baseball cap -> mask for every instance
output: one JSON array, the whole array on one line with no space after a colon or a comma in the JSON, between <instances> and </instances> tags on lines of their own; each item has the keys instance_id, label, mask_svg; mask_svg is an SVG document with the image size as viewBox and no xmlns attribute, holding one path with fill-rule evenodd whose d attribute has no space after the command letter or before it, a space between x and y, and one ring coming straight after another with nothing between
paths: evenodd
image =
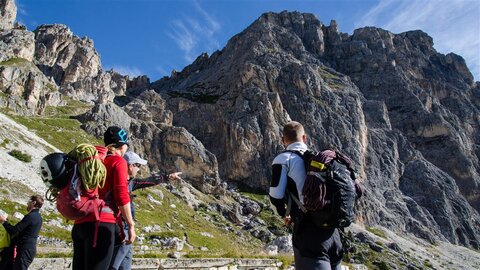
<instances>
[{"instance_id":1,"label":"baseball cap","mask_svg":"<svg viewBox=\"0 0 480 270\"><path fill-rule=\"evenodd\" d=\"M117 126L111 126L110 125L104 134L104 142L106 146L110 145L114 145L115 147L119 147L125 144L128 144L128 135L126 131L124 129Z\"/></svg>"},{"instance_id":2,"label":"baseball cap","mask_svg":"<svg viewBox=\"0 0 480 270\"><path fill-rule=\"evenodd\" d=\"M134 152L130 151L127 151L123 157L127 162L129 164L137 164L137 163L142 165L146 165L147 164L147 160L142 159L139 155Z\"/></svg>"}]
</instances>

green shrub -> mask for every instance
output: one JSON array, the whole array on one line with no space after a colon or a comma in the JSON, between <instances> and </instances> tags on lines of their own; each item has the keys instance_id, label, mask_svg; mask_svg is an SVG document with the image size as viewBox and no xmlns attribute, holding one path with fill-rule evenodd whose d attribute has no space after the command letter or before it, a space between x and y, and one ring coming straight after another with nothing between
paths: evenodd
<instances>
[{"instance_id":1,"label":"green shrub","mask_svg":"<svg viewBox=\"0 0 480 270\"><path fill-rule=\"evenodd\" d=\"M5 148L8 143L9 145L10 141L9 139L4 139L2 143L0 143L0 147L1 147Z\"/></svg>"},{"instance_id":2,"label":"green shrub","mask_svg":"<svg viewBox=\"0 0 480 270\"><path fill-rule=\"evenodd\" d=\"M16 158L21 161L26 162L26 163L31 162L32 159L31 156L18 150L11 150L13 151L8 152L8 154Z\"/></svg>"}]
</instances>

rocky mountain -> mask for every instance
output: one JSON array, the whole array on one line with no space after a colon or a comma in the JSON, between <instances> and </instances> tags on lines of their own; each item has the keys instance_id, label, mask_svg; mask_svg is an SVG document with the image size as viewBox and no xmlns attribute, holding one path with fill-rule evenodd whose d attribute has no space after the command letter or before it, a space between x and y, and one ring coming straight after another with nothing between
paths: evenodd
<instances>
[{"instance_id":1,"label":"rocky mountain","mask_svg":"<svg viewBox=\"0 0 480 270\"><path fill-rule=\"evenodd\" d=\"M479 202L478 137L479 83L474 81L461 57L454 54L442 55L434 51L432 39L421 31L394 34L378 28L364 28L356 30L352 36L339 32L335 21L326 26L310 14L284 12L264 14L244 31L231 39L222 51L215 52L212 56L202 55L183 71L153 83L151 87L168 99L167 106L173 113L173 124L185 127L222 161L219 168L222 179L265 189L269 178L269 163L280 148L280 127L290 118L306 124L312 147L318 149L333 147L344 151L356 161L368 194L361 204L359 221L369 224L379 224L400 231L409 232L432 241L439 239L478 248L479 242Z\"/></svg>"},{"instance_id":2,"label":"rocky mountain","mask_svg":"<svg viewBox=\"0 0 480 270\"><path fill-rule=\"evenodd\" d=\"M265 13L242 32L231 38L224 48L210 55L203 54L181 71L151 83L147 77L130 78L111 71L102 71L100 58L91 39L77 37L65 25L42 25L32 32L19 25L13 25L15 11L11 7L13 0L2 0L0 4L0 105L12 113L22 115L42 115L48 106L60 106L72 99L92 104L91 110L76 117L87 132L99 137L110 124L123 126L130 131L133 149L147 157L152 171L183 171L186 180L202 192L222 197L232 185L264 192L268 190L271 161L281 149L281 128L289 119L304 122L312 149L336 148L344 152L354 160L366 191L359 205L357 223L365 227L379 225L399 234L414 235L432 243L443 241L478 249L480 245L479 133L480 83L474 81L462 58L454 54L443 55L435 51L432 39L425 33L418 31L395 34L378 28L368 27L355 30L352 35L339 32L336 22L325 25L313 15L295 12ZM232 220L242 223L240 202L233 202L230 211Z\"/></svg>"}]
</instances>

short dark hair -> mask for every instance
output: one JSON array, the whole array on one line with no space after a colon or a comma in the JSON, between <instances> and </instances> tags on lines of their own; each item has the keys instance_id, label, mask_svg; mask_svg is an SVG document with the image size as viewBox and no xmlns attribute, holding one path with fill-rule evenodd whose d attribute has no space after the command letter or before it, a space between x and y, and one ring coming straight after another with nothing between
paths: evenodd
<instances>
[{"instance_id":1,"label":"short dark hair","mask_svg":"<svg viewBox=\"0 0 480 270\"><path fill-rule=\"evenodd\" d=\"M33 202L35 202L35 208L36 208L40 209L43 205L44 201L43 197L41 195L35 194L30 197L30 200Z\"/></svg>"},{"instance_id":2,"label":"short dark hair","mask_svg":"<svg viewBox=\"0 0 480 270\"><path fill-rule=\"evenodd\" d=\"M283 136L286 140L291 142L295 142L300 140L302 135L304 135L304 129L303 125L298 122L294 121L291 121L284 126L283 131Z\"/></svg>"}]
</instances>

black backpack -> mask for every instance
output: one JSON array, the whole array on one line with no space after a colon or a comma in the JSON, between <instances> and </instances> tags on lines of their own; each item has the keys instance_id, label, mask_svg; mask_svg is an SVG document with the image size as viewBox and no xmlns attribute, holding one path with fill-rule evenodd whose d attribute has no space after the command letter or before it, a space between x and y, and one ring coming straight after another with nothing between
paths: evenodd
<instances>
[{"instance_id":1,"label":"black backpack","mask_svg":"<svg viewBox=\"0 0 480 270\"><path fill-rule=\"evenodd\" d=\"M303 153L296 151L290 151L300 156L304 160L306 169L307 176L302 191L303 205L295 195L289 193L289 204L291 199L296 202L302 212L317 226L327 228L342 228L347 227L355 220L355 203L362 193L360 186L356 181L356 174L352 166L352 161L346 156L336 151L330 150L325 150L316 154L310 151Z\"/></svg>"}]
</instances>

